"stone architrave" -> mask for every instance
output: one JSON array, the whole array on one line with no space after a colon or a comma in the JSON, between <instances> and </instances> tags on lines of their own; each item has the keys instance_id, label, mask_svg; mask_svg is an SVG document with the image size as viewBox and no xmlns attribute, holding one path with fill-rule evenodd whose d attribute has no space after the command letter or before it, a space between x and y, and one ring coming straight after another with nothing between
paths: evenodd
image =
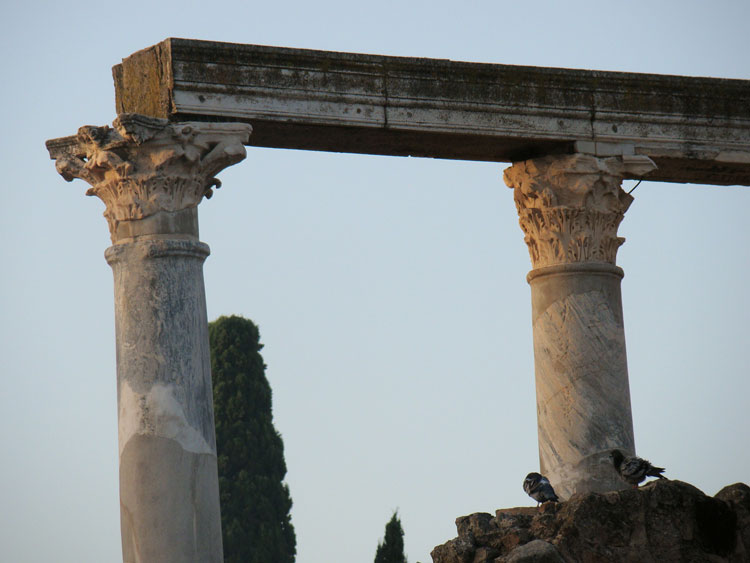
<instances>
[{"instance_id":1,"label":"stone architrave","mask_svg":"<svg viewBox=\"0 0 750 563\"><path fill-rule=\"evenodd\" d=\"M533 268L527 277L532 293L532 315L535 362L540 468L563 499L575 493L619 489L624 486L614 472L607 453L614 448L635 454L620 287L623 271L615 265L616 253L624 239L617 236L617 229L633 199L620 187L623 177L643 176L656 167L648 157L633 155L604 158L583 154L549 156L516 163L504 171L504 180L514 191L514 198Z\"/></svg>"},{"instance_id":2,"label":"stone architrave","mask_svg":"<svg viewBox=\"0 0 750 563\"><path fill-rule=\"evenodd\" d=\"M198 240L197 204L221 184L214 175L243 159L251 128L248 124L180 123L125 113L114 120L114 128L83 126L76 136L48 141L47 146L59 172L68 182L78 177L92 185L86 195L96 195L104 201L113 245L104 254L114 273L116 326L121 527L124 562L223 562L215 437L205 295L202 265L209 252L208 246Z\"/></svg>"}]
</instances>

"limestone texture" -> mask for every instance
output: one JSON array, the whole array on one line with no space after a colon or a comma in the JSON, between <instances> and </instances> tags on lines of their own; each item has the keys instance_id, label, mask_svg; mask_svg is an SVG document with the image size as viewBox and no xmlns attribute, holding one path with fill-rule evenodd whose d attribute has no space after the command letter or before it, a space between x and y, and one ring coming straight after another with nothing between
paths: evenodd
<instances>
[{"instance_id":1,"label":"limestone texture","mask_svg":"<svg viewBox=\"0 0 750 563\"><path fill-rule=\"evenodd\" d=\"M567 563L662 563L683 562L740 563L750 561L750 486L740 483L726 487L714 497L710 497L691 485L680 481L658 480L637 489L575 495L568 501L558 504L548 503L538 508L525 507L497 510L495 515L479 513L457 518L458 537L434 548L431 555L434 563L518 563L522 562Z\"/></svg>"}]
</instances>

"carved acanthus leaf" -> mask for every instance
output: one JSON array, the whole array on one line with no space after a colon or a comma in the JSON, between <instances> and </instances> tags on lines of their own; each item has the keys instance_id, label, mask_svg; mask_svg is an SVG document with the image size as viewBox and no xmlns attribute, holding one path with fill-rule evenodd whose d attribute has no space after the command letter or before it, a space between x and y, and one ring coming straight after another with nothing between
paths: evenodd
<instances>
[{"instance_id":1,"label":"carved acanthus leaf","mask_svg":"<svg viewBox=\"0 0 750 563\"><path fill-rule=\"evenodd\" d=\"M68 182L78 177L90 184L87 195L96 195L105 203L110 232L114 233L119 222L143 219L161 211L173 212L197 206L204 197L211 198L213 188L222 185L215 175L225 168L242 160L246 155L245 147L252 129L250 125L237 123L171 123L166 120L131 114L122 114L115 119L112 127L82 126L75 137L49 141L47 145L52 158L56 160L56 169Z\"/></svg>"},{"instance_id":2,"label":"carved acanthus leaf","mask_svg":"<svg viewBox=\"0 0 750 563\"><path fill-rule=\"evenodd\" d=\"M519 216L519 223L525 235L533 267L537 268L557 264L580 262L602 262L615 263L617 250L625 240L617 235L617 229L633 199L620 186L624 175L644 174L656 167L647 157L630 157L627 161L620 157L600 158L589 155L576 154L564 156L552 156L516 163L504 171L505 184L514 189L514 198Z\"/></svg>"}]
</instances>

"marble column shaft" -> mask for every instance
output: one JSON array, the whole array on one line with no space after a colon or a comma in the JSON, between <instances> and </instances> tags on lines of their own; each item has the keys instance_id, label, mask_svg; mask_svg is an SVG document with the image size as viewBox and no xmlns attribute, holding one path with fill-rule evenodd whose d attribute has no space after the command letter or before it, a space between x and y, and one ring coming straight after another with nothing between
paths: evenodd
<instances>
[{"instance_id":1,"label":"marble column shaft","mask_svg":"<svg viewBox=\"0 0 750 563\"><path fill-rule=\"evenodd\" d=\"M540 471L548 477L560 497L565 499L578 492L615 490L624 486L615 473L607 456L610 449L617 448L630 453L635 453L620 287L623 271L615 265L616 251L625 240L617 236L617 229L633 198L620 188L623 175L644 175L655 167L648 158L635 156L600 158L589 155L552 156L516 163L505 171L505 183L513 189L521 227L524 232L533 267L527 278L531 287L537 404Z\"/></svg>"},{"instance_id":2,"label":"marble column shaft","mask_svg":"<svg viewBox=\"0 0 750 563\"><path fill-rule=\"evenodd\" d=\"M92 185L87 194L102 198L113 244L104 254L114 273L117 363L121 527L123 562L223 562L216 450L205 294L202 267L210 248L198 240L197 204L221 184L213 175L244 158L251 127L241 124L189 123L171 124L164 120L124 113L115 120L114 127L82 127L76 136L47 142L58 170L67 181L80 177Z\"/></svg>"}]
</instances>

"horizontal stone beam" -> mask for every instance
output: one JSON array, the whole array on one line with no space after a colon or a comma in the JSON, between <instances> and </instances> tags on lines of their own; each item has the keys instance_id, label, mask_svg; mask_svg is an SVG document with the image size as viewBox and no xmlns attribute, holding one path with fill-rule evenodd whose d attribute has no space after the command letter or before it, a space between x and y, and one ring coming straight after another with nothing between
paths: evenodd
<instances>
[{"instance_id":1,"label":"horizontal stone beam","mask_svg":"<svg viewBox=\"0 0 750 563\"><path fill-rule=\"evenodd\" d=\"M511 162L552 154L585 153L601 156L649 156L658 166L647 178L675 182L750 185L750 80L737 80L469 63L446 60L379 56L211 42L171 38L132 55L114 67L117 113L136 113L178 121L239 121L253 124L250 144L256 146L389 155Z\"/></svg>"}]
</instances>

